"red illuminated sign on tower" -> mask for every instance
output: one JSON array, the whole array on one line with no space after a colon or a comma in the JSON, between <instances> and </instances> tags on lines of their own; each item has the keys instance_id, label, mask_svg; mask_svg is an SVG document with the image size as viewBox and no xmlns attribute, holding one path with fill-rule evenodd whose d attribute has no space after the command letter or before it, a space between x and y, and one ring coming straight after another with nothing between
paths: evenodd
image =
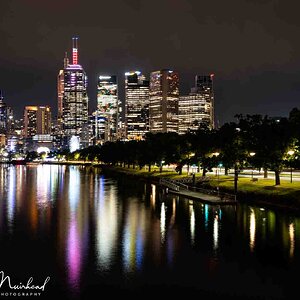
<instances>
[{"instance_id":1,"label":"red illuminated sign on tower","mask_svg":"<svg viewBox=\"0 0 300 300\"><path fill-rule=\"evenodd\" d=\"M75 37L71 40L73 40L72 57L72 63L75 65L79 64L78 63L78 39L79 38Z\"/></svg>"}]
</instances>

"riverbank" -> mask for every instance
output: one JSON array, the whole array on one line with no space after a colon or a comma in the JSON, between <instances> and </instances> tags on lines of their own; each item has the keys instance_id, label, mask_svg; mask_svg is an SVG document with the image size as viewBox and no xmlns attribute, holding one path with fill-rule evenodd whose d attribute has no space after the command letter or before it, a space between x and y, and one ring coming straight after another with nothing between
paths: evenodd
<instances>
[{"instance_id":1,"label":"riverbank","mask_svg":"<svg viewBox=\"0 0 300 300\"><path fill-rule=\"evenodd\" d=\"M280 186L274 186L274 179L268 179L260 178L256 181L252 181L250 177L239 177L238 184L238 190L237 197L238 201L278 208L295 210L300 212L300 183L299 181L291 183L287 181L282 181ZM147 179L157 183L161 177L162 178L177 180L182 180L192 176L185 173L181 175L172 170L164 170L160 174L158 167L149 172L144 167L142 170L130 168L115 167L102 165L103 172L107 173L122 174L127 176L131 176L142 179ZM234 186L233 177L227 176L217 176L213 175L208 177L210 179L202 183L198 183L197 186L216 190L218 187L221 192L234 193ZM196 174L196 179L202 175Z\"/></svg>"}]
</instances>

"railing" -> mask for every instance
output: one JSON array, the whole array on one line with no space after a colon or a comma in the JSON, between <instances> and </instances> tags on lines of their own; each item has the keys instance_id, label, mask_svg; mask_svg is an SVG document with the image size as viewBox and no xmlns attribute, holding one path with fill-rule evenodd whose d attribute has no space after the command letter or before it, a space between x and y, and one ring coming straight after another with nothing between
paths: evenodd
<instances>
[{"instance_id":1,"label":"railing","mask_svg":"<svg viewBox=\"0 0 300 300\"><path fill-rule=\"evenodd\" d=\"M160 179L160 184L161 184L170 188L176 191L179 191L180 187L179 189L179 185L176 184L170 180L162 179Z\"/></svg>"},{"instance_id":2,"label":"railing","mask_svg":"<svg viewBox=\"0 0 300 300\"><path fill-rule=\"evenodd\" d=\"M189 177L191 176L182 178L176 180L176 182L187 183L193 183L193 177ZM194 182L196 183L200 182L204 182L209 181L210 177L208 176L202 176L200 177L195 177Z\"/></svg>"},{"instance_id":3,"label":"railing","mask_svg":"<svg viewBox=\"0 0 300 300\"><path fill-rule=\"evenodd\" d=\"M221 192L218 190L207 189L195 187L190 186L174 180L160 179L160 184L161 184L170 188L176 191L178 191L182 189L185 190L193 191L201 193L208 195L212 195L220 198L220 200L225 201L223 202L230 201L236 201L236 195L227 193Z\"/></svg>"}]
</instances>

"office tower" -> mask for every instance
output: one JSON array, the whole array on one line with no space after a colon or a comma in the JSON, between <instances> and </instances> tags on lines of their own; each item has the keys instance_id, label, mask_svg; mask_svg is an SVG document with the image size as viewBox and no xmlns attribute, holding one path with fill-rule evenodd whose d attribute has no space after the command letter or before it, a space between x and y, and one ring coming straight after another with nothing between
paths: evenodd
<instances>
[{"instance_id":1,"label":"office tower","mask_svg":"<svg viewBox=\"0 0 300 300\"><path fill-rule=\"evenodd\" d=\"M191 130L197 130L201 124L206 124L210 128L214 128L214 103L213 80L213 74L209 75L201 76L197 75L195 78L195 87L192 88L190 94L185 96L180 96L179 101L179 133L183 134Z\"/></svg>"},{"instance_id":2,"label":"office tower","mask_svg":"<svg viewBox=\"0 0 300 300\"><path fill-rule=\"evenodd\" d=\"M125 75L125 127L127 131L127 140L138 140L143 139L146 133L149 132L149 82L141 72L137 71L130 72L126 72Z\"/></svg>"},{"instance_id":3,"label":"office tower","mask_svg":"<svg viewBox=\"0 0 300 300\"><path fill-rule=\"evenodd\" d=\"M36 135L44 135L51 134L51 110L49 106L26 106L24 112L24 134L25 138L31 138Z\"/></svg>"},{"instance_id":4,"label":"office tower","mask_svg":"<svg viewBox=\"0 0 300 300\"><path fill-rule=\"evenodd\" d=\"M64 80L60 87L61 89L63 86L62 109L62 124L63 134L66 139L66 142L69 143L71 136L80 136L82 131L83 125L88 123L88 107L87 84L87 77L85 72L82 66L78 64L78 38L73 38L72 60L72 64L69 64L67 59L65 56L64 65L64 69L62 73Z\"/></svg>"},{"instance_id":5,"label":"office tower","mask_svg":"<svg viewBox=\"0 0 300 300\"><path fill-rule=\"evenodd\" d=\"M118 95L117 76L113 75L102 75L98 77L97 96L97 109L95 119L96 123L97 122L95 126L96 130L96 143L101 143L107 141L113 141L117 140L118 130L119 125L121 120L121 114L122 110Z\"/></svg>"},{"instance_id":6,"label":"office tower","mask_svg":"<svg viewBox=\"0 0 300 300\"><path fill-rule=\"evenodd\" d=\"M178 132L178 109L179 87L179 77L178 73L170 70L162 70L160 71L152 72L150 78L150 102L149 109L150 127L150 131L154 133L163 132Z\"/></svg>"},{"instance_id":7,"label":"office tower","mask_svg":"<svg viewBox=\"0 0 300 300\"><path fill-rule=\"evenodd\" d=\"M4 98L2 94L2 92L0 89L0 133L4 133L3 134L7 132L7 123L8 117L7 112L7 106L5 102L4 103Z\"/></svg>"},{"instance_id":8,"label":"office tower","mask_svg":"<svg viewBox=\"0 0 300 300\"><path fill-rule=\"evenodd\" d=\"M57 101L58 99L57 107L58 111L57 118L57 126L61 132L62 129L63 113L63 106L64 88L64 70L68 67L69 63L69 60L67 56L67 52L65 53L64 64L64 68L60 70L57 79Z\"/></svg>"}]
</instances>

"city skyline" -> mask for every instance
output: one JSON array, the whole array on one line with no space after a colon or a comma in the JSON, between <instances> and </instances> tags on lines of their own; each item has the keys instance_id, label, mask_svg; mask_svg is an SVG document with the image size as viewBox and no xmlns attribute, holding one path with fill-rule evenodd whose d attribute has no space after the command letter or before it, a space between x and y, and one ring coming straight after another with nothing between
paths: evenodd
<instances>
[{"instance_id":1,"label":"city skyline","mask_svg":"<svg viewBox=\"0 0 300 300\"><path fill-rule=\"evenodd\" d=\"M299 34L299 22L294 13L296 9L294 0L287 9L282 1L242 1L223 4L179 0L173 1L162 0L149 3L136 0L117 1L113 4L90 0L88 3L77 0L72 5L67 1L57 9L56 1L47 1L39 2L34 0L18 1L1 1L1 10L2 22L0 26L2 42L0 52L2 71L0 75L0 87L4 92L5 99L14 107L18 117L23 113L19 103L32 101L38 105L50 104L54 108L56 97L56 81L57 71L62 63L62 55L69 46L69 38L75 35L81 37L82 51L82 63L90 79L88 92L95 109L97 76L99 72L120 76L128 70L140 70L144 74L164 68L176 69L181 75L180 89L186 94L190 91L190 84L195 74L215 74L215 96L219 101L216 105L216 121L221 124L234 118L235 113L279 115L286 116L291 109L298 106L300 95L299 56L300 44L297 38ZM115 11L118 6L113 23L109 19L109 14L98 18L97 11ZM173 24L158 31L161 22ZM160 8L159 13L153 14L157 4ZM155 14L157 22L152 22ZM124 93L120 98L123 102ZM51 17L54 12L56 17Z\"/></svg>"}]
</instances>

